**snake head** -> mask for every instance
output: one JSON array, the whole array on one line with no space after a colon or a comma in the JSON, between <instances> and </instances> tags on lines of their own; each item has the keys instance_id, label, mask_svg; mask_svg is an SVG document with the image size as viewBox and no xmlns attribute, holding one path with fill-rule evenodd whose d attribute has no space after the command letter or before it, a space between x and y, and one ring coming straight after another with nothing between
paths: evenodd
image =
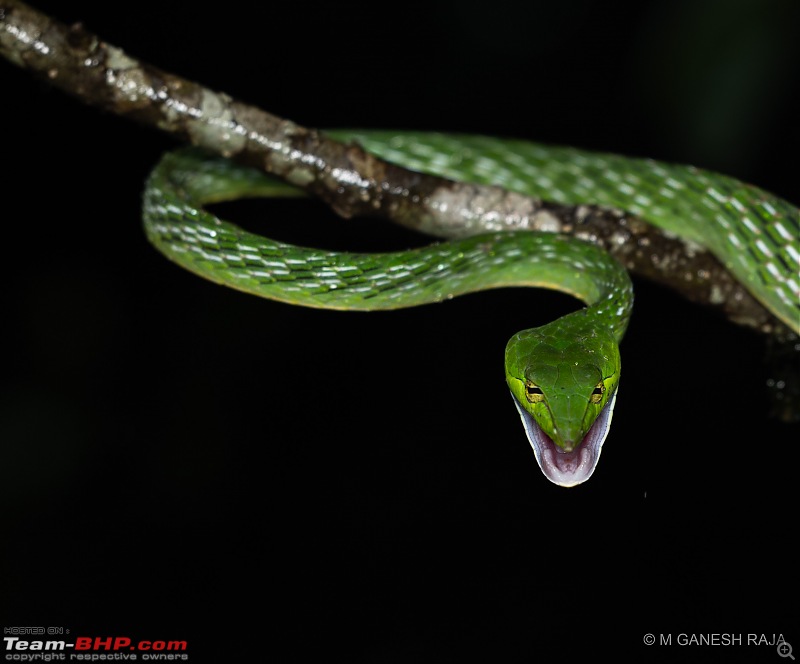
<instances>
[{"instance_id":1,"label":"snake head","mask_svg":"<svg viewBox=\"0 0 800 664\"><path fill-rule=\"evenodd\" d=\"M537 461L546 477L560 486L574 486L587 480L594 471L610 425L620 372L620 361L617 342L603 330L582 331L568 335L547 333L543 327L516 334L506 348L506 378Z\"/></svg>"}]
</instances>

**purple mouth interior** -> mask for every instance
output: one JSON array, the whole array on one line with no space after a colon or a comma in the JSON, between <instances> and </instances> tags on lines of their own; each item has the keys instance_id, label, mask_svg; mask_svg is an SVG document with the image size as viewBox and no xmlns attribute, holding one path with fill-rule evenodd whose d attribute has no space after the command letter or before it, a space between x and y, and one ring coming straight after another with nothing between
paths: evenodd
<instances>
[{"instance_id":1,"label":"purple mouth interior","mask_svg":"<svg viewBox=\"0 0 800 664\"><path fill-rule=\"evenodd\" d=\"M612 417L616 395L615 391L579 445L569 453L558 447L514 397L514 401L520 414L526 433L540 467L547 478L554 483L567 488L585 482L593 473L599 459L603 443L607 435Z\"/></svg>"}]
</instances>

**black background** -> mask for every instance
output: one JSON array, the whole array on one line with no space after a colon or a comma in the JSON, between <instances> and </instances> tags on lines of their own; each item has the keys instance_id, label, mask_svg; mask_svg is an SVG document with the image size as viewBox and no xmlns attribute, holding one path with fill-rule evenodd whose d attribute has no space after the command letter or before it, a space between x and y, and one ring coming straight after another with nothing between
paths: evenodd
<instances>
[{"instance_id":1,"label":"black background","mask_svg":"<svg viewBox=\"0 0 800 664\"><path fill-rule=\"evenodd\" d=\"M551 319L575 306L569 298L538 291L497 291L403 312L359 314L308 310L260 300L204 282L169 263L146 243L138 217L143 179L172 139L82 106L1 62L4 359L0 387L3 625L65 626L74 635L125 635L138 639L188 639L190 661L516 662L585 660L585 654L629 654L652 661L781 661L772 647L644 647L644 633L779 633L797 642L796 482L798 428L766 418L762 340L655 286L637 280L637 309L622 348L624 371L614 424L594 477L571 491L549 484L537 467L504 384L501 353L510 334ZM77 21L140 58L309 126L427 129L504 135L694 164L738 176L797 202L798 124L791 100L800 70L799 5L791 0L638 2L433 3L429 6L230 2L207 5L163 0L136 4L38 3L64 21ZM256 214L283 219L258 227L307 244L369 250L398 248L426 241L376 222L342 222L315 202L262 205Z\"/></svg>"}]
</instances>

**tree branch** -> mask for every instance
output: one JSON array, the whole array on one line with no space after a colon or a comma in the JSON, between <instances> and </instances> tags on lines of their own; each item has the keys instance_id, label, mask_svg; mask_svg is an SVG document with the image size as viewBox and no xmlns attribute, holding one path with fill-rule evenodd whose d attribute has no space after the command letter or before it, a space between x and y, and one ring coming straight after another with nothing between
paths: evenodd
<instances>
[{"instance_id":1,"label":"tree branch","mask_svg":"<svg viewBox=\"0 0 800 664\"><path fill-rule=\"evenodd\" d=\"M498 187L465 183L405 169L372 155L356 144L343 144L314 129L308 129L200 85L141 62L95 36L79 24L68 26L17 0L0 0L0 55L87 104L172 134L177 138L253 167L259 168L322 199L343 217L374 215L435 236L456 237L487 230L537 230L569 234L601 246L633 272L672 287L690 300L714 307L736 323L785 338L789 330L769 312L707 251L688 251L684 243L625 213L592 206L565 206L536 199Z\"/></svg>"}]
</instances>

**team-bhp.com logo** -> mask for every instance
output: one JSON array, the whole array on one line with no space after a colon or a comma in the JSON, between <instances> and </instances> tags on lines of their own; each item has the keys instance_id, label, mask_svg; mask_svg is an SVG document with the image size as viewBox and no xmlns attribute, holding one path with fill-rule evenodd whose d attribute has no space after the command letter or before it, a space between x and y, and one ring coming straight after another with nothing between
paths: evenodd
<instances>
[{"instance_id":1,"label":"team-bhp.com logo","mask_svg":"<svg viewBox=\"0 0 800 664\"><path fill-rule=\"evenodd\" d=\"M4 636L6 660L33 661L74 661L99 661L108 659L149 660L154 661L167 660L171 661L188 660L186 640L136 640L122 636L100 637L76 637L72 640L29 640L15 636ZM23 653L32 655L49 653L53 657L23 657Z\"/></svg>"}]
</instances>

